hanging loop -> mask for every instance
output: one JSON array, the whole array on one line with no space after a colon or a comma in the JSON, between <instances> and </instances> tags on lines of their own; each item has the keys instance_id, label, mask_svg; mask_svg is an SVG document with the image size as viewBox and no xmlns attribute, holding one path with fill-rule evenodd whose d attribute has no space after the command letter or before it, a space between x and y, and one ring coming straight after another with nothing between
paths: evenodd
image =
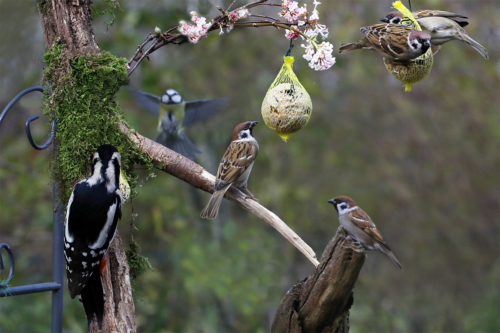
<instances>
[{"instance_id":1,"label":"hanging loop","mask_svg":"<svg viewBox=\"0 0 500 333\"><path fill-rule=\"evenodd\" d=\"M10 269L8 277L5 281L0 282L0 290L6 288L12 280L14 272L14 257L12 252L10 248L7 244L3 243L1 244L0 245L0 270L4 270L4 266L1 254L1 249L5 248L9 255L10 263Z\"/></svg>"},{"instance_id":2,"label":"hanging loop","mask_svg":"<svg viewBox=\"0 0 500 333\"><path fill-rule=\"evenodd\" d=\"M286 51L285 56L291 56L291 50L293 49L294 45L292 39L290 39L290 46L288 50Z\"/></svg>"},{"instance_id":3,"label":"hanging loop","mask_svg":"<svg viewBox=\"0 0 500 333\"><path fill-rule=\"evenodd\" d=\"M35 120L39 118L39 117L40 116L36 115L31 117L26 121L25 129L27 137L32 147L37 150L43 150L47 148L53 140L55 135L55 123L56 125L55 118L52 122L52 126L50 134L50 136L46 142L46 143L40 146L35 143L32 137L30 129L30 123Z\"/></svg>"}]
</instances>

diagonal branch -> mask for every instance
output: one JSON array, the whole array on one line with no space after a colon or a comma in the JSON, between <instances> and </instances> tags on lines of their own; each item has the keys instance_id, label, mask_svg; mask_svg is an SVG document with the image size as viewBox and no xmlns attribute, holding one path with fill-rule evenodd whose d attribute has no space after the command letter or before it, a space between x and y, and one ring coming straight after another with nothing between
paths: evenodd
<instances>
[{"instance_id":1,"label":"diagonal branch","mask_svg":"<svg viewBox=\"0 0 500 333\"><path fill-rule=\"evenodd\" d=\"M129 129L123 124L119 124L120 130L128 136L130 140L136 144L140 150L152 158L153 162L160 170L168 173L184 181L193 186L209 193L213 193L215 177L198 164L167 148ZM275 214L253 200L246 200L246 195L232 186L225 194L225 198L239 205L246 210L255 215L269 224L279 232L311 261L316 267L319 263L314 252L307 243L306 243Z\"/></svg>"}]
</instances>

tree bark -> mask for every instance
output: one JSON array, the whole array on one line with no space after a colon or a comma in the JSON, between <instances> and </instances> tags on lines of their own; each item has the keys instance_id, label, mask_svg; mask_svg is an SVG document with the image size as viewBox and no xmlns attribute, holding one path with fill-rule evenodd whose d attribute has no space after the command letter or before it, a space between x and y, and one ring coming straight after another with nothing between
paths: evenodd
<instances>
[{"instance_id":1,"label":"tree bark","mask_svg":"<svg viewBox=\"0 0 500 333\"><path fill-rule=\"evenodd\" d=\"M297 284L287 292L280 305L273 321L271 332L276 333L288 333L311 332L325 333L329 332L344 333L349 332L349 310L353 303L353 288L365 259L365 250L357 244L352 242L343 228L339 227L336 235L330 242L324 252L315 273Z\"/></svg>"},{"instance_id":2,"label":"tree bark","mask_svg":"<svg viewBox=\"0 0 500 333\"><path fill-rule=\"evenodd\" d=\"M38 7L43 29L46 49L51 48L56 40L66 45L67 51L72 55L81 55L90 53L101 52L95 40L93 30L91 25L92 19L90 9L90 0L38 0Z\"/></svg>"},{"instance_id":3,"label":"tree bark","mask_svg":"<svg viewBox=\"0 0 500 333\"><path fill-rule=\"evenodd\" d=\"M75 56L101 52L95 40L91 24L92 20L90 9L90 0L38 0L38 7L43 29L46 49L51 48L57 41L64 45L64 52L68 60ZM100 330L95 319L89 328L91 332L136 332L135 319L135 309L133 301L129 273L129 267L118 232L106 255L107 263L102 275L102 281L106 296L105 309L102 330ZM67 70L62 63L62 71Z\"/></svg>"},{"instance_id":4,"label":"tree bark","mask_svg":"<svg viewBox=\"0 0 500 333\"><path fill-rule=\"evenodd\" d=\"M114 333L119 332L136 333L135 316L135 309L131 289L129 273L129 269L121 238L117 233L116 237L108 250L106 256L107 264L102 273L102 279L105 292L105 314L102 327L100 331L95 316L89 328L90 332Z\"/></svg>"}]
</instances>

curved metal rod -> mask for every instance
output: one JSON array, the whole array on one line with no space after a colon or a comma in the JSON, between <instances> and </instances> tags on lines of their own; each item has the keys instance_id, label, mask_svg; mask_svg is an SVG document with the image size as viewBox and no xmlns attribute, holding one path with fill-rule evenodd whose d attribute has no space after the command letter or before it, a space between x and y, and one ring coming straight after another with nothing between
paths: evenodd
<instances>
[{"instance_id":1,"label":"curved metal rod","mask_svg":"<svg viewBox=\"0 0 500 333\"><path fill-rule=\"evenodd\" d=\"M9 104L5 107L0 116L0 125L7 113L17 101L25 95L31 92L36 91L44 92L44 88L40 86L36 86L24 90L21 92L9 102Z\"/></svg>"},{"instance_id":2,"label":"curved metal rod","mask_svg":"<svg viewBox=\"0 0 500 333\"><path fill-rule=\"evenodd\" d=\"M46 142L46 143L40 146L35 143L32 137L30 127L30 123L40 117L37 115L28 119L25 126L26 134L31 145L34 149L38 150L42 150L47 148L53 140L55 135L55 118L52 122L52 126L49 139ZM34 87L28 88L19 93L16 97L9 102L2 112L0 116L0 125L7 113L17 101L25 95L31 92L36 91L45 92L44 88L40 86L36 86Z\"/></svg>"},{"instance_id":3,"label":"curved metal rod","mask_svg":"<svg viewBox=\"0 0 500 333\"><path fill-rule=\"evenodd\" d=\"M13 278L14 270L14 257L12 252L10 248L7 244L3 243L1 244L0 245L0 270L4 269L3 261L1 255L1 251L4 247L6 249L9 255L10 263L10 269L9 274L7 279L1 283L0 284L0 289L2 289L6 288L12 279Z\"/></svg>"},{"instance_id":4,"label":"curved metal rod","mask_svg":"<svg viewBox=\"0 0 500 333\"><path fill-rule=\"evenodd\" d=\"M30 129L30 123L35 120L39 118L39 117L40 116L36 115L31 117L26 121L25 129L27 137L32 147L37 150L43 150L47 148L53 140L55 135L55 123L56 125L55 118L52 122L52 126L50 134L50 136L46 142L46 143L40 146L35 143L32 137Z\"/></svg>"}]
</instances>

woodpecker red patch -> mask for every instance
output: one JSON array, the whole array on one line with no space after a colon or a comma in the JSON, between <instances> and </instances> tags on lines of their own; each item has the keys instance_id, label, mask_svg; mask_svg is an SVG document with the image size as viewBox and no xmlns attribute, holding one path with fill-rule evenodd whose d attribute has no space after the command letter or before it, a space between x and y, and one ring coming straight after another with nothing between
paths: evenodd
<instances>
[{"instance_id":1,"label":"woodpecker red patch","mask_svg":"<svg viewBox=\"0 0 500 333\"><path fill-rule=\"evenodd\" d=\"M106 265L107 261L105 258L103 258L100 265L100 272L102 276L102 273Z\"/></svg>"}]
</instances>

